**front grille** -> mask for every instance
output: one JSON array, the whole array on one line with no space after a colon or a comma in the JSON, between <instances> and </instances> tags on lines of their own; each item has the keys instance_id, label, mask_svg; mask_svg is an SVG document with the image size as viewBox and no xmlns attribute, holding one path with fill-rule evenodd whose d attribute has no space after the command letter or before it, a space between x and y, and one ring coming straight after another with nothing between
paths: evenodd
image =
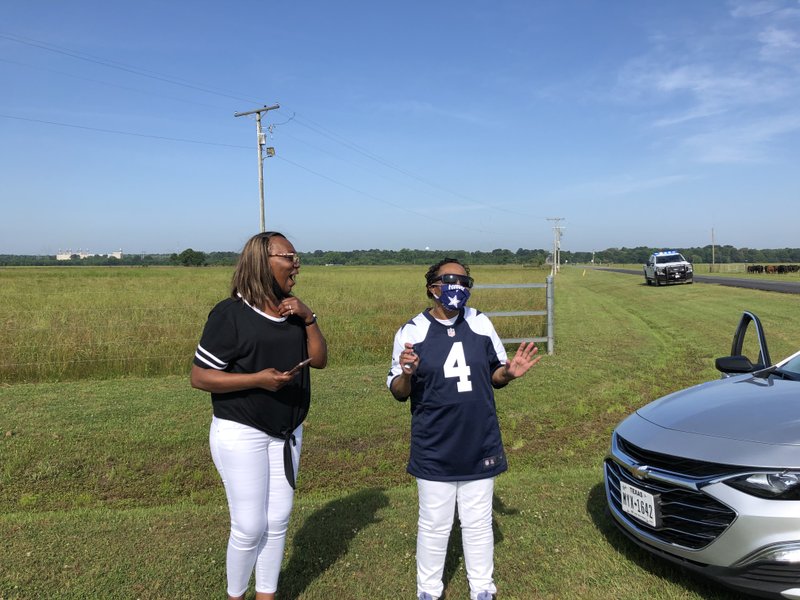
<instances>
[{"instance_id":1,"label":"front grille","mask_svg":"<svg viewBox=\"0 0 800 600\"><path fill-rule=\"evenodd\" d=\"M688 267L681 265L677 265L671 266L664 267L664 273L665 277L670 278L678 279L683 278L688 278L690 274Z\"/></svg>"},{"instance_id":2,"label":"front grille","mask_svg":"<svg viewBox=\"0 0 800 600\"><path fill-rule=\"evenodd\" d=\"M639 464L652 467L662 471L678 474L682 477L697 478L705 479L733 474L749 469L747 467L737 466L701 461L649 451L641 448L630 443L620 436L616 436L617 445L622 452Z\"/></svg>"},{"instance_id":3,"label":"front grille","mask_svg":"<svg viewBox=\"0 0 800 600\"><path fill-rule=\"evenodd\" d=\"M634 478L629 472L611 459L607 459L605 463L606 486L610 503L614 506L619 517L623 519L632 527L666 544L676 545L693 550L702 549L712 542L727 529L736 517L736 513L724 504L701 492L660 481ZM658 527L653 527L630 516L623 511L621 502L620 481L624 481L629 484L659 497L661 520ZM668 472L681 476L685 475L676 471L676 461L672 459ZM662 467L643 460L641 463L665 471ZM623 442L618 436L618 442Z\"/></svg>"}]
</instances>

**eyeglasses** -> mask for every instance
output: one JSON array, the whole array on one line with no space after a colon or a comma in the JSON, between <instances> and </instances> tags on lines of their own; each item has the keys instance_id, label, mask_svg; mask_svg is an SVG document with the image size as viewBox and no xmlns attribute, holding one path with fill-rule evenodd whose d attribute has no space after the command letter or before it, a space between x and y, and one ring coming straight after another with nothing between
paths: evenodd
<instances>
[{"instance_id":1,"label":"eyeglasses","mask_svg":"<svg viewBox=\"0 0 800 600\"><path fill-rule=\"evenodd\" d=\"M433 285L433 282L440 281L444 284L451 284L460 285L467 288L471 288L473 286L474 282L473 278L465 275L455 274L451 274L443 274L438 276L433 279L431 285Z\"/></svg>"},{"instance_id":2,"label":"eyeglasses","mask_svg":"<svg viewBox=\"0 0 800 600\"><path fill-rule=\"evenodd\" d=\"M301 258L299 254L295 253L278 253L274 254L268 254L269 257L280 257L290 259L295 267L300 266Z\"/></svg>"}]
</instances>

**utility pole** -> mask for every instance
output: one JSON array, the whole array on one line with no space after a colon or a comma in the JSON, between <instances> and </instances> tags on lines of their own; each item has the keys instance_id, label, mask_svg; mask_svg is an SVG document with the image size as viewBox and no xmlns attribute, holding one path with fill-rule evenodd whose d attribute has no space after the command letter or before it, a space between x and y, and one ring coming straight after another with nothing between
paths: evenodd
<instances>
[{"instance_id":1,"label":"utility pole","mask_svg":"<svg viewBox=\"0 0 800 600\"><path fill-rule=\"evenodd\" d=\"M711 273L712 272L716 272L714 271L715 267L715 244L714 229L712 226L711 233L712 257Z\"/></svg>"},{"instance_id":2,"label":"utility pole","mask_svg":"<svg viewBox=\"0 0 800 600\"><path fill-rule=\"evenodd\" d=\"M261 126L261 115L267 111L280 108L278 103L268 107L266 105L262 108L244 112L240 112L234 113L234 117L239 117L254 114L256 115L257 135L258 165L259 182L260 204L260 231L263 233L265 229L264 188L263 169L264 148L266 144L266 138ZM267 147L266 152L267 156L274 156L275 152L273 147Z\"/></svg>"},{"instance_id":3,"label":"utility pole","mask_svg":"<svg viewBox=\"0 0 800 600\"><path fill-rule=\"evenodd\" d=\"M560 271L560 241L563 228L557 224L565 218L547 218L547 220L555 222L556 224L553 228L554 234L553 251L552 260L553 258L552 271L553 276Z\"/></svg>"}]
</instances>

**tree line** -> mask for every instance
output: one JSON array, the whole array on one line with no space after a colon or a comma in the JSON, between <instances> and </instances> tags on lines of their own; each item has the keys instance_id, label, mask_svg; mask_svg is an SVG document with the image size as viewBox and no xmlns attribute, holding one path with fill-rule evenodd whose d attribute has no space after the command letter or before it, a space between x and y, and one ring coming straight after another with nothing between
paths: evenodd
<instances>
[{"instance_id":1,"label":"tree line","mask_svg":"<svg viewBox=\"0 0 800 600\"><path fill-rule=\"evenodd\" d=\"M569 262L590 262L594 253L594 262L609 263L645 263L649 256L654 252L666 250L676 250L692 263L713 263L718 264L741 263L787 263L800 262L800 248L757 249L749 248L737 248L731 245L715 246L708 245L703 247L677 248L654 248L650 247L620 248L611 248L595 253L588 252L562 253L562 263L569 253Z\"/></svg>"},{"instance_id":2,"label":"tree line","mask_svg":"<svg viewBox=\"0 0 800 600\"><path fill-rule=\"evenodd\" d=\"M418 250L414 249L386 250L372 249L368 250L300 252L302 263L306 265L430 265L445 257L456 258L469 265L490 264L519 264L537 267L547 264L552 253L548 250L519 248L516 252L506 249L497 249L490 251L438 250ZM81 259L76 255L66 261L57 261L55 255L0 255L0 266L233 266L238 258L238 252L203 252L188 248L179 253L165 254L128 254L121 259L103 256L95 256ZM737 248L729 245L713 247L709 245L703 247L681 248L668 248L681 252L691 263L800 263L800 248L763 249ZM568 264L629 264L644 263L653 252L668 249L641 246L633 248L614 248L593 252L581 252L561 251L561 262Z\"/></svg>"}]
</instances>

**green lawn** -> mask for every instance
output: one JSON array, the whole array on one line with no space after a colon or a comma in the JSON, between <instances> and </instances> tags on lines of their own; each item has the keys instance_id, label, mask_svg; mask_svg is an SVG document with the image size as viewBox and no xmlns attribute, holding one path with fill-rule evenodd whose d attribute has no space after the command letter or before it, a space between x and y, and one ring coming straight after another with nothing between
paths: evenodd
<instances>
[{"instance_id":1,"label":"green lawn","mask_svg":"<svg viewBox=\"0 0 800 600\"><path fill-rule=\"evenodd\" d=\"M502 599L593 598L733 599L737 596L642 552L616 532L605 510L601 465L612 427L631 410L668 391L717 377L712 358L729 353L732 334L743 309L756 311L765 327L774 359L796 350L800 334L797 300L790 295L701 285L649 288L630 275L565 268L556 280L556 350L525 377L496 394L510 470L498 478L495 497L496 577ZM0 598L223 598L227 514L224 495L209 456L207 441L210 404L206 394L190 389L186 373L195 342L178 340L168 352L181 357L177 374L146 377L106 373L97 378L55 376L43 371L39 382L0 385ZM332 348L330 368L313 372L313 402L305 433L299 485L279 593L280 599L375 599L414 598L416 488L404 469L408 451L408 406L394 401L384 386L394 329L425 304L420 268L324 268L306 269L296 291L317 311ZM193 315L191 340L196 340L210 305L224 295L230 271L174 269L157 274L184 291L196 281L199 292L186 301ZM447 600L468 597L457 528L446 568ZM543 281L545 273L524 268L474 269L478 282ZM146 279L131 290L129 302L156 298ZM508 299L516 309L528 299L502 295L482 298L494 310Z\"/></svg>"}]
</instances>

